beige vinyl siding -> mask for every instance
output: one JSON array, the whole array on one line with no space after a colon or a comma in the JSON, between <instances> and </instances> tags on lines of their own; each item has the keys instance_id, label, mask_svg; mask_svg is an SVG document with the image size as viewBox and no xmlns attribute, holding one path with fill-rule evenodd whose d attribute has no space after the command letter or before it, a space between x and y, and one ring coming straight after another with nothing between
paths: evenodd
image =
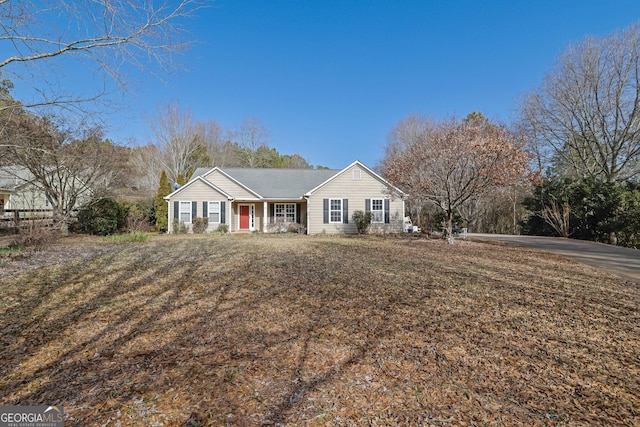
<instances>
[{"instance_id":1,"label":"beige vinyl siding","mask_svg":"<svg viewBox=\"0 0 640 427\"><path fill-rule=\"evenodd\" d=\"M33 184L28 183L19 187L13 191L13 194L4 196L5 198L4 209L23 210L54 210L46 198L45 192ZM90 195L88 190L78 194L74 208L79 208L90 200ZM1 194L0 198L4 198Z\"/></svg>"},{"instance_id":2,"label":"beige vinyl siding","mask_svg":"<svg viewBox=\"0 0 640 427\"><path fill-rule=\"evenodd\" d=\"M230 179L219 171L216 170L206 175L205 179L226 193L233 196L237 200L241 199L258 200L257 196L240 185Z\"/></svg>"},{"instance_id":3,"label":"beige vinyl siding","mask_svg":"<svg viewBox=\"0 0 640 427\"><path fill-rule=\"evenodd\" d=\"M226 202L225 222L228 224L230 216L229 211L231 203L228 201L226 196L199 180L187 184L182 190L177 193L170 199L168 209L169 228L169 233L172 233L172 228L174 216L174 202L187 201L191 202L195 201L197 204L196 217L203 217L203 202L216 201L222 201ZM207 231L214 231L218 226L218 224L209 224Z\"/></svg>"},{"instance_id":4,"label":"beige vinyl siding","mask_svg":"<svg viewBox=\"0 0 640 427\"><path fill-rule=\"evenodd\" d=\"M357 229L352 219L353 212L357 210L365 211L365 199L389 199L389 224L371 224L370 230L376 232L402 232L403 199L399 196L391 196L385 184L371 174L365 169L356 164L346 169L329 182L311 194L308 201L308 229L310 234L318 234L324 231L328 233L356 233ZM348 211L349 223L323 223L323 199L348 199ZM354 179L354 168L360 170L360 180Z\"/></svg>"},{"instance_id":5,"label":"beige vinyl siding","mask_svg":"<svg viewBox=\"0 0 640 427\"><path fill-rule=\"evenodd\" d=\"M52 207L47 204L45 193L34 185L30 184L23 185L25 186L20 187L8 198L8 202L3 208L8 209L21 210L19 209L29 210L52 209Z\"/></svg>"}]
</instances>

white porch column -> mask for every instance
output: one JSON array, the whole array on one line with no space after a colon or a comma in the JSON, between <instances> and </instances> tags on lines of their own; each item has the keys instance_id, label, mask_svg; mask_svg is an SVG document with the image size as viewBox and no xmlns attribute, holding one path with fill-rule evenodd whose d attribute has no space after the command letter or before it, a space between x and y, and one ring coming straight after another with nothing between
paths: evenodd
<instances>
[{"instance_id":1,"label":"white porch column","mask_svg":"<svg viewBox=\"0 0 640 427\"><path fill-rule=\"evenodd\" d=\"M309 198L308 196L304 196L305 201L306 201L305 205L306 215L306 228L307 226L306 234L309 235L311 234L310 227L310 219L309 210L310 212L309 205Z\"/></svg>"},{"instance_id":2,"label":"white porch column","mask_svg":"<svg viewBox=\"0 0 640 427\"><path fill-rule=\"evenodd\" d=\"M263 204L263 232L266 233L267 231L267 226L269 221L268 210L268 205L267 201L264 201Z\"/></svg>"},{"instance_id":3,"label":"white porch column","mask_svg":"<svg viewBox=\"0 0 640 427\"><path fill-rule=\"evenodd\" d=\"M167 234L171 234L173 230L172 229L172 219L171 204L170 200L167 200L168 207L167 210L167 222L168 220L167 227Z\"/></svg>"}]
</instances>

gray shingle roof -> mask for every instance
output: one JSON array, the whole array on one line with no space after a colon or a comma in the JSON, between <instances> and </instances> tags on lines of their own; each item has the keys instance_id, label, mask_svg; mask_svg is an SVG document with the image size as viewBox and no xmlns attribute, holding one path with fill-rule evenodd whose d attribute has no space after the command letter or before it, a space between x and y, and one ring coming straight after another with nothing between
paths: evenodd
<instances>
[{"instance_id":1,"label":"gray shingle roof","mask_svg":"<svg viewBox=\"0 0 640 427\"><path fill-rule=\"evenodd\" d=\"M232 177L239 182L260 195L265 198L272 199L291 199L302 198L304 194L313 189L338 173L340 170L322 169L274 169L270 168L266 169L252 168L221 168L222 171ZM209 168L198 168L194 173L192 178L203 175L211 169Z\"/></svg>"},{"instance_id":2,"label":"gray shingle roof","mask_svg":"<svg viewBox=\"0 0 640 427\"><path fill-rule=\"evenodd\" d=\"M197 177L197 176L201 176L214 168L208 167L198 167L194 172L191 178L189 179L191 180Z\"/></svg>"}]
</instances>

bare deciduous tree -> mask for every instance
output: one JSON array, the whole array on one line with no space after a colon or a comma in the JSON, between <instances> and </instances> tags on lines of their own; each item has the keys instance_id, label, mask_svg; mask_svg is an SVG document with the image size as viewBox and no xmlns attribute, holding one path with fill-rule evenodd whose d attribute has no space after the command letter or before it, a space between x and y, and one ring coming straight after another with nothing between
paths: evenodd
<instances>
[{"instance_id":1,"label":"bare deciduous tree","mask_svg":"<svg viewBox=\"0 0 640 427\"><path fill-rule=\"evenodd\" d=\"M248 117L243 120L242 125L234 133L234 139L239 145L242 158L246 167L252 168L259 167L261 161L259 148L264 147L268 147L269 133L265 127L257 117Z\"/></svg>"},{"instance_id":2,"label":"bare deciduous tree","mask_svg":"<svg viewBox=\"0 0 640 427\"><path fill-rule=\"evenodd\" d=\"M547 205L545 205L541 213L542 217L546 223L554 229L558 234L560 236L567 238L569 237L569 229L570 207L567 203L562 203L556 200L550 200Z\"/></svg>"},{"instance_id":3,"label":"bare deciduous tree","mask_svg":"<svg viewBox=\"0 0 640 427\"><path fill-rule=\"evenodd\" d=\"M197 167L201 165L202 161L201 157L207 154L205 148L201 143L201 135L198 131L198 127L190 110L182 110L177 102L160 107L155 117L148 119L148 123L156 141L163 165L168 177L171 182L177 182L179 174L186 177Z\"/></svg>"},{"instance_id":4,"label":"bare deciduous tree","mask_svg":"<svg viewBox=\"0 0 640 427\"><path fill-rule=\"evenodd\" d=\"M158 181L164 167L164 163L162 160L162 155L157 145L151 144L132 148L129 161L131 165L132 172L135 177L135 182L137 190L147 195L153 195L157 191Z\"/></svg>"},{"instance_id":5,"label":"bare deciduous tree","mask_svg":"<svg viewBox=\"0 0 640 427\"><path fill-rule=\"evenodd\" d=\"M27 169L33 177L32 184L44 193L53 210L53 221L63 232L67 232L67 227L74 210L94 196L106 194L113 183L119 181L126 170L128 151L123 147L117 146L104 139L100 129L90 129L77 139L71 132L62 131L48 119L27 114L23 114L12 121L10 129L12 144L6 147L4 153L8 164L20 166Z\"/></svg>"},{"instance_id":6,"label":"bare deciduous tree","mask_svg":"<svg viewBox=\"0 0 640 427\"><path fill-rule=\"evenodd\" d=\"M526 219L528 213L522 204L525 197L531 194L531 185L526 183L523 185L519 184L495 188L489 192L476 197L472 197L465 203L458 208L457 212L465 220L470 231L484 233L515 234L519 234L520 228L520 222Z\"/></svg>"},{"instance_id":7,"label":"bare deciduous tree","mask_svg":"<svg viewBox=\"0 0 640 427\"><path fill-rule=\"evenodd\" d=\"M209 158L209 163L198 165L201 166L222 167L239 166L240 161L237 157L237 150L230 142L233 137L230 132L221 127L215 120L211 120L198 124L198 132L201 136L201 140L206 150L207 157Z\"/></svg>"},{"instance_id":8,"label":"bare deciduous tree","mask_svg":"<svg viewBox=\"0 0 640 427\"><path fill-rule=\"evenodd\" d=\"M602 38L589 37L577 44L568 47L559 58L539 89L527 96L522 107L522 122L529 134L533 150L543 162L550 163L567 175L582 178L590 177L610 182L624 180L640 175L640 25L634 25L628 29Z\"/></svg>"},{"instance_id":9,"label":"bare deciduous tree","mask_svg":"<svg viewBox=\"0 0 640 427\"><path fill-rule=\"evenodd\" d=\"M175 68L175 55L192 44L186 28L187 20L211 1L207 0L70 0L0 0L0 75L5 79L0 82L0 155L2 163L25 167L34 174L37 185L45 191L54 209L56 221L64 225L79 196L109 188L111 182L119 179L120 165L129 163L120 156L127 150L85 135L80 140L50 124L53 114L70 117L70 111L77 121L87 120L95 102L111 89L126 89L126 77L132 66L153 74L155 70L169 71ZM70 61L76 61L100 79L96 91L87 95L63 91L61 83L65 77L62 71ZM32 95L15 102L11 96L12 83L7 78L29 85L33 88ZM54 109L39 110L42 106Z\"/></svg>"},{"instance_id":10,"label":"bare deciduous tree","mask_svg":"<svg viewBox=\"0 0 640 427\"><path fill-rule=\"evenodd\" d=\"M0 44L3 54L0 58L0 71L7 77L20 79L24 81L51 81L51 68L62 57L78 59L98 70L110 80L124 88L126 69L125 65L132 65L148 71L150 64L159 65L165 70L173 67L175 54L192 44L187 36L186 21L207 4L208 0L141 0L137 1L123 0L45 0L41 1L23 0L1 0L0 5ZM50 84L34 85L36 96L33 100L23 100L23 107L50 105L67 108L83 101L95 101L96 95L84 96L52 92Z\"/></svg>"},{"instance_id":11,"label":"bare deciduous tree","mask_svg":"<svg viewBox=\"0 0 640 427\"><path fill-rule=\"evenodd\" d=\"M461 121L453 119L439 123L435 123L426 119L422 126L415 126L418 119L414 116L408 121L401 121L394 130L388 143L385 157L381 165L382 171L389 181L409 194L412 199L424 200L436 204L446 215L446 234L452 243L452 220L455 211L472 198L479 197L493 188L509 185L522 179L528 171L528 156L524 149L524 143L518 139L505 127L492 124L480 114L474 114ZM410 126L411 131L402 128ZM417 133L413 129L423 129Z\"/></svg>"}]
</instances>

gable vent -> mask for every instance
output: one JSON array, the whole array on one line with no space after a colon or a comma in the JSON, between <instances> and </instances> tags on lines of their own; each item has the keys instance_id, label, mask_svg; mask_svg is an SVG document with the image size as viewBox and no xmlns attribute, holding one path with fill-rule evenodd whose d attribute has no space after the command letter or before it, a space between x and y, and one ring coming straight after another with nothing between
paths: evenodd
<instances>
[{"instance_id":1,"label":"gable vent","mask_svg":"<svg viewBox=\"0 0 640 427\"><path fill-rule=\"evenodd\" d=\"M352 173L353 175L353 180L355 180L359 181L361 178L361 170L359 169L353 169Z\"/></svg>"}]
</instances>

